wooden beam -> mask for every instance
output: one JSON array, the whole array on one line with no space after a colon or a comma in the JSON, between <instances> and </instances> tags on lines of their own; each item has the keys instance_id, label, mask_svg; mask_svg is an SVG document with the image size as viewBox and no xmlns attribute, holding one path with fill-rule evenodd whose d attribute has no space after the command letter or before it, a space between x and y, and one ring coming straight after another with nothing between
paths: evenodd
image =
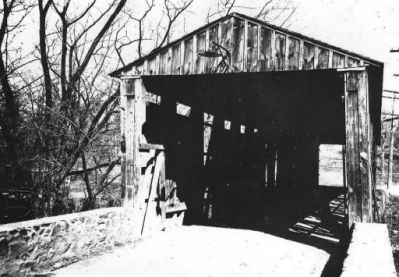
<instances>
[{"instance_id":1,"label":"wooden beam","mask_svg":"<svg viewBox=\"0 0 399 277\"><path fill-rule=\"evenodd\" d=\"M134 207L137 202L137 195L139 187L141 171L139 157L140 139L142 135L142 126L145 122L146 107L144 97L145 93L145 89L141 78L137 76L133 77L125 77L122 79L121 90L121 107L124 112L123 113L121 121L122 137L124 138L124 147L125 153L122 157L122 182L125 188L124 199L124 207Z\"/></svg>"},{"instance_id":2,"label":"wooden beam","mask_svg":"<svg viewBox=\"0 0 399 277\"><path fill-rule=\"evenodd\" d=\"M348 201L349 227L355 222L372 222L372 203L371 192L372 188L371 169L372 160L370 148L371 139L370 132L370 121L368 97L368 78L367 71L353 70L348 69L345 73L345 106L346 128L346 147L345 168L348 191Z\"/></svg>"}]
</instances>

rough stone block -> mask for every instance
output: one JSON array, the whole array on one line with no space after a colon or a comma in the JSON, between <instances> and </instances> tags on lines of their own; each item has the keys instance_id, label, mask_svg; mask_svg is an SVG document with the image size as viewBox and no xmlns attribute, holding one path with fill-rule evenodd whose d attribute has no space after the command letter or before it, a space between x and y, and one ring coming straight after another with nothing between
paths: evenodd
<instances>
[{"instance_id":1,"label":"rough stone block","mask_svg":"<svg viewBox=\"0 0 399 277\"><path fill-rule=\"evenodd\" d=\"M133 213L123 208L109 208L85 212L14 223L0 226L0 276L28 275L33 270L36 272L48 272L52 270L66 265L103 251L109 250L118 245L122 245L138 239L132 236L133 232L129 229L133 228L131 217Z\"/></svg>"}]
</instances>

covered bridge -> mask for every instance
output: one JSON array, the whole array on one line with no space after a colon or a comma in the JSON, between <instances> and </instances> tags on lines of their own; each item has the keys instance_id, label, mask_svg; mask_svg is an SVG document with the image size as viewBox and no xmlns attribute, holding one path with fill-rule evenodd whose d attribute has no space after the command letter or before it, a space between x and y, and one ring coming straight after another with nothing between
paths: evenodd
<instances>
[{"instance_id":1,"label":"covered bridge","mask_svg":"<svg viewBox=\"0 0 399 277\"><path fill-rule=\"evenodd\" d=\"M204 26L110 74L121 79L122 173L125 190L125 205L137 207L143 214L143 231L186 209L185 223L206 223L232 226L269 228L277 222L294 220L303 210L326 204L319 188L319 145L332 144L343 146L342 156L343 202L342 222L351 224L355 222L372 222L378 218L375 197L375 150L381 135L380 124L383 63L238 13L233 13Z\"/></svg>"}]
</instances>

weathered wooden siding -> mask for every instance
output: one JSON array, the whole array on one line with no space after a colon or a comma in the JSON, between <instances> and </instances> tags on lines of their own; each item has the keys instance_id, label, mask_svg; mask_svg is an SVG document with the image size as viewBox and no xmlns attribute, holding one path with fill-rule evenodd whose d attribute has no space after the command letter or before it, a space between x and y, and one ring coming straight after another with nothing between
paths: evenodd
<instances>
[{"instance_id":1,"label":"weathered wooden siding","mask_svg":"<svg viewBox=\"0 0 399 277\"><path fill-rule=\"evenodd\" d=\"M382 67L382 63L372 60L350 52L278 27L238 14L232 14L208 25L162 48L157 50L125 67L118 70L111 74L112 76L129 75L178 75L235 72L249 72L295 70L304 70L351 67L363 66L368 64ZM221 49L218 44L227 50L229 55L225 59L229 66L229 70L223 71L216 68L222 59L218 57L210 57L209 53ZM221 51L226 54L226 50Z\"/></svg>"}]
</instances>

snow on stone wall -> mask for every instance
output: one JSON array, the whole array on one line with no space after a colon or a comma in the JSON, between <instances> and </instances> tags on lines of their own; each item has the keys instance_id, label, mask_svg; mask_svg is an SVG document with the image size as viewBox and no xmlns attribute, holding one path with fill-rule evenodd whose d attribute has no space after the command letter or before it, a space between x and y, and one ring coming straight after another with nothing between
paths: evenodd
<instances>
[{"instance_id":1,"label":"snow on stone wall","mask_svg":"<svg viewBox=\"0 0 399 277\"><path fill-rule=\"evenodd\" d=\"M356 276L367 277L396 277L396 272L393 259L391 244L390 245L388 230L386 224L366 223L355 223L351 242L348 250L347 257L344 262L343 271L341 277L352 277Z\"/></svg>"},{"instance_id":2,"label":"snow on stone wall","mask_svg":"<svg viewBox=\"0 0 399 277\"><path fill-rule=\"evenodd\" d=\"M90 256L106 251L110 250L117 246L132 242L138 238L139 231L137 227L140 225L134 223L132 212L128 209L116 207L45 218L2 225L0 227L0 276L14 276L26 275L32 272L47 272L53 269L58 268Z\"/></svg>"}]
</instances>

